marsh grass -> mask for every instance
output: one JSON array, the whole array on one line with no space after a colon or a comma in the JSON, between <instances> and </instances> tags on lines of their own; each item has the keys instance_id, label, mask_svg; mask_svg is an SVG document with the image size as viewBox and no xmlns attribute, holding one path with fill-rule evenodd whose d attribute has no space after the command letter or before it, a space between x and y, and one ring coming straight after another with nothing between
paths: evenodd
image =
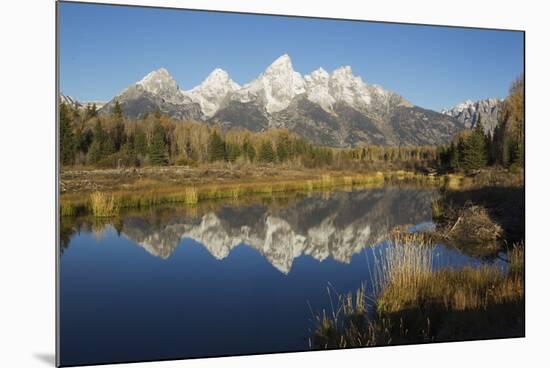
<instances>
[{"instance_id":1,"label":"marsh grass","mask_svg":"<svg viewBox=\"0 0 550 368\"><path fill-rule=\"evenodd\" d=\"M60 204L60 210L61 216L65 216L63 217L70 216L75 216L76 214L76 208L72 203L62 202Z\"/></svg>"},{"instance_id":2,"label":"marsh grass","mask_svg":"<svg viewBox=\"0 0 550 368\"><path fill-rule=\"evenodd\" d=\"M441 202L439 198L434 200L433 200L431 204L432 213L432 217L433 219L437 219L441 217L443 210Z\"/></svg>"},{"instance_id":3,"label":"marsh grass","mask_svg":"<svg viewBox=\"0 0 550 368\"><path fill-rule=\"evenodd\" d=\"M90 196L90 203L92 212L95 217L111 217L117 215L119 211L119 207L114 196L105 193L99 192L93 192Z\"/></svg>"},{"instance_id":4,"label":"marsh grass","mask_svg":"<svg viewBox=\"0 0 550 368\"><path fill-rule=\"evenodd\" d=\"M369 298L361 287L359 302L348 295L338 297L338 304L329 315L324 312L316 318L316 328L313 334L313 345L317 348L351 347L486 338L524 336L523 246L515 246L508 254L510 265L507 272L493 266L434 269L432 244L420 242L415 236L394 239L384 252L377 256L376 266L371 277L374 285L374 292L371 298L373 307L371 313L365 303Z\"/></svg>"},{"instance_id":5,"label":"marsh grass","mask_svg":"<svg viewBox=\"0 0 550 368\"><path fill-rule=\"evenodd\" d=\"M199 193L196 187L187 187L185 190L185 198L184 202L189 205L196 205L199 201Z\"/></svg>"},{"instance_id":6,"label":"marsh grass","mask_svg":"<svg viewBox=\"0 0 550 368\"><path fill-rule=\"evenodd\" d=\"M98 216L111 216L116 214L120 208L145 208L168 204L180 204L193 206L202 201L222 199L231 199L235 200L247 196L257 195L262 196L270 196L278 193L326 191L341 187L361 189L380 187L395 176L391 173L375 172L371 173L337 176L329 174L324 174L313 178L301 179L276 179L272 181L227 183L227 182L197 184L192 186L160 182L147 178L141 179L133 186L125 186L113 191L98 191L91 194L81 193L69 193L61 196L61 206L60 211L63 216L75 216L85 214L89 211ZM411 185L423 184L436 185L420 174L408 173L403 175Z\"/></svg>"}]
</instances>

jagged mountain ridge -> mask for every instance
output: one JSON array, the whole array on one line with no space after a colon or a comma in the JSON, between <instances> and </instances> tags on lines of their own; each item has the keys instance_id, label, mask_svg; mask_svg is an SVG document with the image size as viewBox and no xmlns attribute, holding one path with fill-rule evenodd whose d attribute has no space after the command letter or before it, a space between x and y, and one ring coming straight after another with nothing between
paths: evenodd
<instances>
[{"instance_id":1,"label":"jagged mountain ridge","mask_svg":"<svg viewBox=\"0 0 550 368\"><path fill-rule=\"evenodd\" d=\"M451 108L442 110L440 113L453 117L463 124L465 128L474 129L479 115L481 120L485 133L491 132L492 134L498 123L498 113L500 108L500 104L504 101L501 99L496 99L492 98L490 99L486 99L475 101L467 100L460 103Z\"/></svg>"},{"instance_id":2,"label":"jagged mountain ridge","mask_svg":"<svg viewBox=\"0 0 550 368\"><path fill-rule=\"evenodd\" d=\"M354 75L350 66L341 66L330 73L320 68L304 76L294 70L289 56L285 54L278 58L253 80L241 86L232 80L226 71L217 68L199 85L187 91L181 90L166 69L162 68L150 73L140 81L128 87L103 107L99 113L110 113L116 101L120 103L123 111L126 115L134 118L153 111L158 107L163 113L182 120L199 120L220 125L225 128L244 128L254 131L262 131L273 127L286 128L317 144L341 147L347 147L365 144L403 145L412 144L447 144L454 135L464 128L464 124L451 115L440 113L415 106L401 96L380 86L367 84L358 76Z\"/></svg>"}]
</instances>

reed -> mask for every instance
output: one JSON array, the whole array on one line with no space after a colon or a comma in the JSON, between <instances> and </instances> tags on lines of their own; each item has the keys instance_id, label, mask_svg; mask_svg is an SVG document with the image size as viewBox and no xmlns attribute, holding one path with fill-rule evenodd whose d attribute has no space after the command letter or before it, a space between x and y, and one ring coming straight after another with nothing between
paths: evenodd
<instances>
[{"instance_id":1,"label":"reed","mask_svg":"<svg viewBox=\"0 0 550 368\"><path fill-rule=\"evenodd\" d=\"M60 202L60 214L65 217L68 216L72 216L76 215L76 209L72 202Z\"/></svg>"},{"instance_id":2,"label":"reed","mask_svg":"<svg viewBox=\"0 0 550 368\"><path fill-rule=\"evenodd\" d=\"M313 345L323 348L350 347L453 340L467 338L521 336L524 332L523 246L515 246L508 254L510 265L507 273L495 266L490 266L435 269L433 247L415 235L397 236L383 251L376 255L376 266L371 275L374 292L371 298L376 313L369 313L364 301L370 299L364 293L364 287L360 288L355 299L349 294L338 297L338 302L331 315L323 314L317 317L317 327L313 335Z\"/></svg>"},{"instance_id":3,"label":"reed","mask_svg":"<svg viewBox=\"0 0 550 368\"><path fill-rule=\"evenodd\" d=\"M436 219L440 218L443 212L443 209L441 203L439 199L436 199L432 201L431 206L432 212L432 216L435 220Z\"/></svg>"},{"instance_id":4,"label":"reed","mask_svg":"<svg viewBox=\"0 0 550 368\"><path fill-rule=\"evenodd\" d=\"M114 195L108 195L102 192L97 191L90 194L90 205L92 210L92 214L96 217L111 217L117 215L119 212L119 207L115 199Z\"/></svg>"},{"instance_id":5,"label":"reed","mask_svg":"<svg viewBox=\"0 0 550 368\"><path fill-rule=\"evenodd\" d=\"M523 278L524 274L524 244L515 244L512 248L508 253L508 257L509 263L508 272L511 277Z\"/></svg>"},{"instance_id":6,"label":"reed","mask_svg":"<svg viewBox=\"0 0 550 368\"><path fill-rule=\"evenodd\" d=\"M234 200L238 200L244 193L244 189L239 186L235 187L230 189L231 198Z\"/></svg>"},{"instance_id":7,"label":"reed","mask_svg":"<svg viewBox=\"0 0 550 368\"><path fill-rule=\"evenodd\" d=\"M199 201L199 193L196 187L187 187L186 189L185 187L184 202L189 205L196 205Z\"/></svg>"}]
</instances>

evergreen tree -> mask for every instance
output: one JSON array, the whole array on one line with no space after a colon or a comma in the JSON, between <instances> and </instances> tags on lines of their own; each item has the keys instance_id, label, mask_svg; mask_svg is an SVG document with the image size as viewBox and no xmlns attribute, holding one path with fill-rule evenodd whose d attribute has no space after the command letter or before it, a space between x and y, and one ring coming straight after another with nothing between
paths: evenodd
<instances>
[{"instance_id":1,"label":"evergreen tree","mask_svg":"<svg viewBox=\"0 0 550 368\"><path fill-rule=\"evenodd\" d=\"M113 111L113 118L116 120L122 120L123 114L122 115L122 110L119 102L116 99L115 104Z\"/></svg>"},{"instance_id":2,"label":"evergreen tree","mask_svg":"<svg viewBox=\"0 0 550 368\"><path fill-rule=\"evenodd\" d=\"M70 123L69 109L63 102L60 107L59 130L60 159L62 164L72 164L74 161L76 150L76 143L72 126L71 121Z\"/></svg>"},{"instance_id":3,"label":"evergreen tree","mask_svg":"<svg viewBox=\"0 0 550 368\"><path fill-rule=\"evenodd\" d=\"M88 103L86 107L85 116L85 120L90 119L94 117L97 117L97 107L95 103L92 104Z\"/></svg>"},{"instance_id":4,"label":"evergreen tree","mask_svg":"<svg viewBox=\"0 0 550 368\"><path fill-rule=\"evenodd\" d=\"M77 150L84 153L85 154L88 152L93 139L93 133L91 129L85 128L84 130L80 131L77 137Z\"/></svg>"},{"instance_id":5,"label":"evergreen tree","mask_svg":"<svg viewBox=\"0 0 550 368\"><path fill-rule=\"evenodd\" d=\"M456 170L460 167L460 159L459 150L457 146L452 142L450 147L448 157L449 155L449 166L451 169Z\"/></svg>"},{"instance_id":6,"label":"evergreen tree","mask_svg":"<svg viewBox=\"0 0 550 368\"><path fill-rule=\"evenodd\" d=\"M226 146L227 160L234 163L241 154L241 149L240 145L236 144L226 144Z\"/></svg>"},{"instance_id":7,"label":"evergreen tree","mask_svg":"<svg viewBox=\"0 0 550 368\"><path fill-rule=\"evenodd\" d=\"M253 162L255 160L256 156L256 151L254 147L248 140L249 139L245 139L244 143L243 141L242 151L244 156L251 162Z\"/></svg>"},{"instance_id":8,"label":"evergreen tree","mask_svg":"<svg viewBox=\"0 0 550 368\"><path fill-rule=\"evenodd\" d=\"M285 134L278 140L276 148L277 157L279 162L285 162L291 155L291 145L290 140L288 135Z\"/></svg>"},{"instance_id":9,"label":"evergreen tree","mask_svg":"<svg viewBox=\"0 0 550 368\"><path fill-rule=\"evenodd\" d=\"M113 126L111 134L115 151L119 151L124 144L125 144L127 139L123 122L121 120L117 120Z\"/></svg>"},{"instance_id":10,"label":"evergreen tree","mask_svg":"<svg viewBox=\"0 0 550 368\"><path fill-rule=\"evenodd\" d=\"M90 110L90 117L97 117L97 107L95 103L93 103Z\"/></svg>"},{"instance_id":11,"label":"evergreen tree","mask_svg":"<svg viewBox=\"0 0 550 368\"><path fill-rule=\"evenodd\" d=\"M139 161L135 143L136 143L136 136L134 133L130 133L127 137L126 143L124 147L128 161L129 164L134 166L138 166L139 165Z\"/></svg>"},{"instance_id":12,"label":"evergreen tree","mask_svg":"<svg viewBox=\"0 0 550 368\"><path fill-rule=\"evenodd\" d=\"M225 143L221 137L216 130L213 130L209 137L208 144L208 162L220 161L225 160L226 156L226 148Z\"/></svg>"},{"instance_id":13,"label":"evergreen tree","mask_svg":"<svg viewBox=\"0 0 550 368\"><path fill-rule=\"evenodd\" d=\"M143 130L139 129L136 129L134 143L134 147L137 155L145 156L147 154L148 150L147 139L145 134Z\"/></svg>"},{"instance_id":14,"label":"evergreen tree","mask_svg":"<svg viewBox=\"0 0 550 368\"><path fill-rule=\"evenodd\" d=\"M92 142L88 153L89 157L89 161L92 163L96 163L100 161L103 157L104 151L103 149L104 143L103 143L105 136L100 120L97 120L95 125L93 129Z\"/></svg>"},{"instance_id":15,"label":"evergreen tree","mask_svg":"<svg viewBox=\"0 0 550 368\"><path fill-rule=\"evenodd\" d=\"M156 123L153 129L153 133L149 150L149 157L152 164L157 165L164 165L168 164L168 160L165 130L160 123Z\"/></svg>"},{"instance_id":16,"label":"evergreen tree","mask_svg":"<svg viewBox=\"0 0 550 368\"><path fill-rule=\"evenodd\" d=\"M259 159L260 162L269 163L271 163L275 161L275 153L273 149L273 147L270 141L268 140L264 140L260 146Z\"/></svg>"},{"instance_id":17,"label":"evergreen tree","mask_svg":"<svg viewBox=\"0 0 550 368\"><path fill-rule=\"evenodd\" d=\"M479 115L473 132L467 137L462 159L462 165L465 170L475 170L479 169L487 164L486 144L484 131L480 115Z\"/></svg>"},{"instance_id":18,"label":"evergreen tree","mask_svg":"<svg viewBox=\"0 0 550 368\"><path fill-rule=\"evenodd\" d=\"M107 157L116 152L114 143L113 138L110 134L104 133L104 137L101 148L102 150L102 155L103 157Z\"/></svg>"}]
</instances>

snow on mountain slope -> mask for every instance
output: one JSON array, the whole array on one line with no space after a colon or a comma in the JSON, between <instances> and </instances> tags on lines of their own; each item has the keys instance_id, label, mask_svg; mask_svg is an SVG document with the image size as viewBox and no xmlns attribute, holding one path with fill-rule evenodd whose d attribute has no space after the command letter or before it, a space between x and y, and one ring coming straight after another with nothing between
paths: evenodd
<instances>
[{"instance_id":1,"label":"snow on mountain slope","mask_svg":"<svg viewBox=\"0 0 550 368\"><path fill-rule=\"evenodd\" d=\"M138 85L142 87L146 91L163 99L167 102L176 104L188 103L192 101L186 96L182 92L179 88L176 82L170 74L164 67L148 73L144 78L136 83Z\"/></svg>"},{"instance_id":2,"label":"snow on mountain slope","mask_svg":"<svg viewBox=\"0 0 550 368\"><path fill-rule=\"evenodd\" d=\"M258 77L235 92L233 99L244 103L256 101L264 105L266 110L270 114L285 109L290 103L294 97L306 92L305 85L300 73L294 71L290 58L286 53L278 58L263 72Z\"/></svg>"},{"instance_id":3,"label":"snow on mountain slope","mask_svg":"<svg viewBox=\"0 0 550 368\"><path fill-rule=\"evenodd\" d=\"M310 101L316 103L321 106L324 110L328 112L332 112L332 107L336 100L329 92L329 81L330 77L328 73L322 68L320 68L307 75L303 77L305 82L307 94Z\"/></svg>"},{"instance_id":4,"label":"snow on mountain slope","mask_svg":"<svg viewBox=\"0 0 550 368\"><path fill-rule=\"evenodd\" d=\"M201 84L188 91L185 91L184 94L200 105L203 113L206 118L212 117L218 110L228 94L235 91L241 87L232 80L227 72L217 67Z\"/></svg>"}]
</instances>

